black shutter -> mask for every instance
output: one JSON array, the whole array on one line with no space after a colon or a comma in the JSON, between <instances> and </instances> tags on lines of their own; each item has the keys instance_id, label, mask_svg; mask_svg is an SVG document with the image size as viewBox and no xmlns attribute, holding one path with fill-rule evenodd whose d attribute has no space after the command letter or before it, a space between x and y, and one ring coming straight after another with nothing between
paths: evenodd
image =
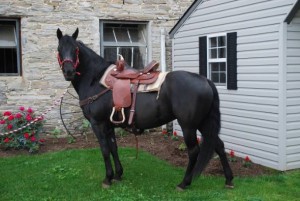
<instances>
[{"instance_id":1,"label":"black shutter","mask_svg":"<svg viewBox=\"0 0 300 201\"><path fill-rule=\"evenodd\" d=\"M236 32L232 32L227 34L227 89L236 90L237 88L237 34Z\"/></svg>"},{"instance_id":2,"label":"black shutter","mask_svg":"<svg viewBox=\"0 0 300 201\"><path fill-rule=\"evenodd\" d=\"M199 74L204 76L207 77L207 37L205 36L201 37L199 37Z\"/></svg>"}]
</instances>

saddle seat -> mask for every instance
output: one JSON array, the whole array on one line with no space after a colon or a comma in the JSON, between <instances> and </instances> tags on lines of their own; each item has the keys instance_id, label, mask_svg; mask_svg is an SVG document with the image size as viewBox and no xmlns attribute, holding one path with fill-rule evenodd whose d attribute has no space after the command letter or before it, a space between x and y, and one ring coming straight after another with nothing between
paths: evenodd
<instances>
[{"instance_id":1,"label":"saddle seat","mask_svg":"<svg viewBox=\"0 0 300 201\"><path fill-rule=\"evenodd\" d=\"M154 60L147 65L143 70L138 70L131 68L124 69L125 64L125 60L118 60L115 67L106 75L105 80L105 84L112 90L113 98L113 104L114 106L111 115L110 119L113 123L117 124L124 123L125 121L124 108L127 108L131 106L129 119L128 121L128 125L132 125L135 110L135 106L136 94L140 83L141 84L152 84L157 80L160 73L157 69L159 67L159 63ZM115 111L121 112L122 116L121 120L113 120Z\"/></svg>"},{"instance_id":2,"label":"saddle seat","mask_svg":"<svg viewBox=\"0 0 300 201\"><path fill-rule=\"evenodd\" d=\"M156 81L159 71L157 71L158 66L159 68L159 63L153 60L153 61L148 64L142 71L131 68L123 69L123 68L119 66L123 64L119 62L117 62L117 67L111 72L111 76L112 76L118 79L129 79L131 83L135 83L138 82L141 84L150 84Z\"/></svg>"}]
</instances>

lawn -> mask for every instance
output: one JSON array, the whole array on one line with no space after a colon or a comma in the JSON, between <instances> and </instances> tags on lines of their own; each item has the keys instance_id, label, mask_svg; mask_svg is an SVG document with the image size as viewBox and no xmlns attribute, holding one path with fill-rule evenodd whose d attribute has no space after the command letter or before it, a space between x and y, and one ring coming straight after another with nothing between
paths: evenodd
<instances>
[{"instance_id":1,"label":"lawn","mask_svg":"<svg viewBox=\"0 0 300 201\"><path fill-rule=\"evenodd\" d=\"M135 159L135 149L129 148L120 148L120 155L124 168L124 173L123 182L115 183L108 189L101 189L101 182L104 177L104 166L99 149L70 150L31 156L21 156L5 158L0 158L0 201L24 201L28 200L47 201L57 200L61 201L65 200L76 201L110 200L110 201L161 200L179 201L182 200L216 200L277 201L286 200L288 201L299 200L300 196L300 170L291 171L284 173L276 173L272 175L256 177L235 178L235 189L224 189L224 178L215 176L201 176L193 182L192 186L183 192L179 192L175 190L175 186L180 182L184 174L184 169L173 166L145 152L140 152L138 159Z\"/></svg>"}]
</instances>

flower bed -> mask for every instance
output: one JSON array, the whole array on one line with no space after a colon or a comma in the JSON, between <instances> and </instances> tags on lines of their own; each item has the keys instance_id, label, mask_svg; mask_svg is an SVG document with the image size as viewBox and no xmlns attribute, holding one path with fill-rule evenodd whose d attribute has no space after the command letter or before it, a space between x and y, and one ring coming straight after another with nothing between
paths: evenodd
<instances>
[{"instance_id":1,"label":"flower bed","mask_svg":"<svg viewBox=\"0 0 300 201\"><path fill-rule=\"evenodd\" d=\"M44 123L43 117L37 117L33 109L31 108L27 108L21 106L17 112L6 111L0 114L0 144L2 148L9 149L28 149L31 154L38 151L40 146L44 141L44 139L40 139L40 133L42 132ZM24 127L23 129L19 130L17 129Z\"/></svg>"}]
</instances>

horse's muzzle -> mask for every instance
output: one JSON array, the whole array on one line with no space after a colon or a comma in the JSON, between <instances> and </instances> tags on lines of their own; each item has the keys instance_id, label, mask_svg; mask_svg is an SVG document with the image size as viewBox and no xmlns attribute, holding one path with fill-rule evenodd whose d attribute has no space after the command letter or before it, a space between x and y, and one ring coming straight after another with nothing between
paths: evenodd
<instances>
[{"instance_id":1,"label":"horse's muzzle","mask_svg":"<svg viewBox=\"0 0 300 201\"><path fill-rule=\"evenodd\" d=\"M76 73L76 69L74 69L71 65L70 66L67 62L63 67L62 69L63 73L64 76L66 81L72 81L75 77Z\"/></svg>"},{"instance_id":2,"label":"horse's muzzle","mask_svg":"<svg viewBox=\"0 0 300 201\"><path fill-rule=\"evenodd\" d=\"M66 81L72 81L75 77L75 71L74 73L72 72L68 73L64 73L64 77Z\"/></svg>"}]
</instances>

